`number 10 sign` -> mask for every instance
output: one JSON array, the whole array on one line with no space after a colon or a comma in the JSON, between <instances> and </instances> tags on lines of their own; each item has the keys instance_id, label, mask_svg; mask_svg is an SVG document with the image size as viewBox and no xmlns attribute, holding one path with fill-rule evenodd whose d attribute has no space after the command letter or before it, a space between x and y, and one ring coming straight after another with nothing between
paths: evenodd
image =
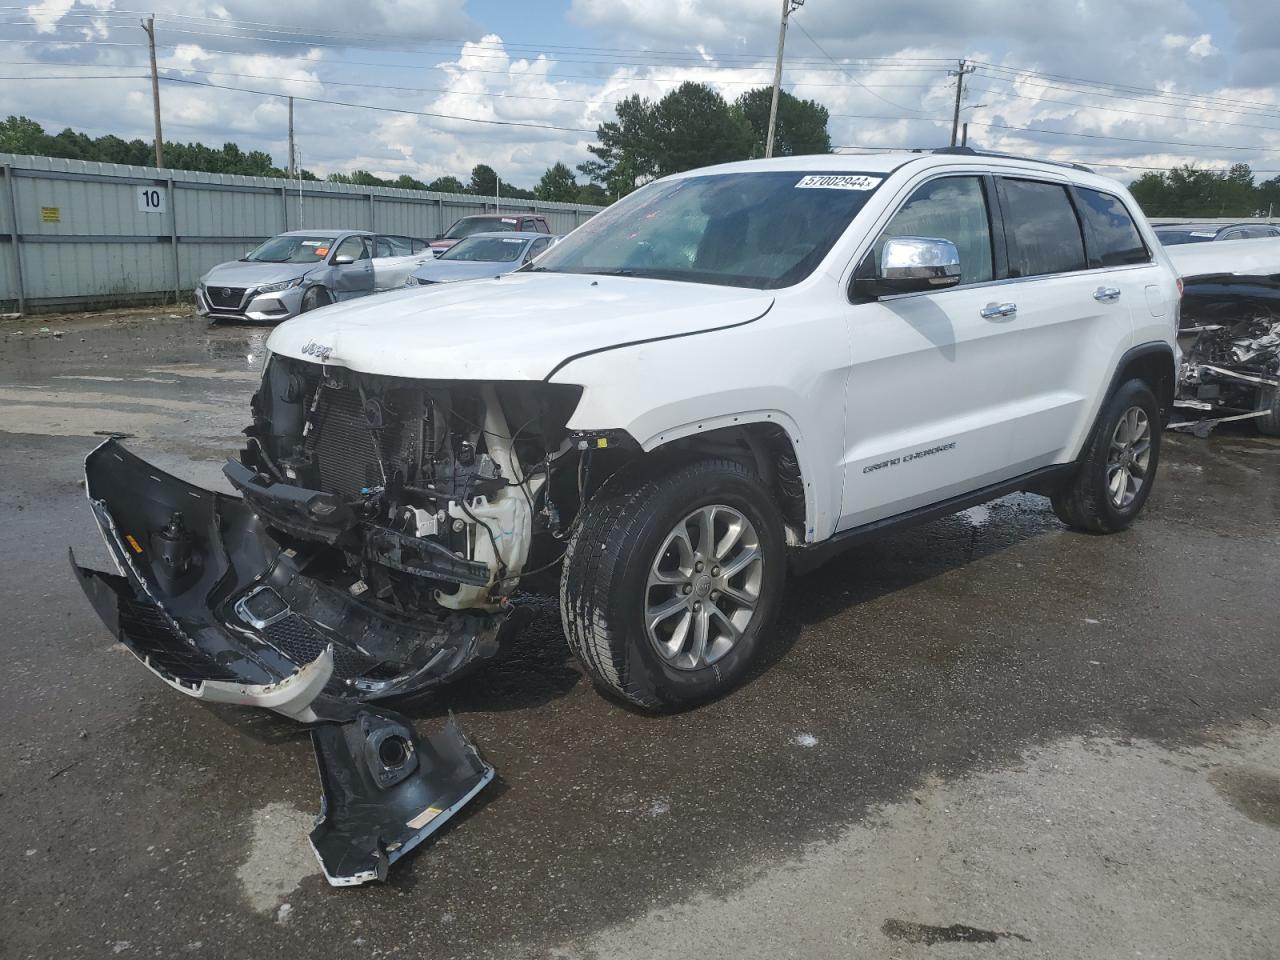
<instances>
[{"instance_id":1,"label":"number 10 sign","mask_svg":"<svg viewBox=\"0 0 1280 960\"><path fill-rule=\"evenodd\" d=\"M137 192L137 208L139 212L164 214L166 205L166 189L159 187L138 187Z\"/></svg>"}]
</instances>

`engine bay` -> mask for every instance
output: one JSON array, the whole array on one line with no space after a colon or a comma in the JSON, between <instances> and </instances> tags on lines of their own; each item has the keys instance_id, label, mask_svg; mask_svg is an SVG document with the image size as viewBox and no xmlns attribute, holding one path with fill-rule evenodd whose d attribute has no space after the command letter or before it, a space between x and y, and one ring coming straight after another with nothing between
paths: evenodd
<instances>
[{"instance_id":1,"label":"engine bay","mask_svg":"<svg viewBox=\"0 0 1280 960\"><path fill-rule=\"evenodd\" d=\"M564 534L550 478L559 459L574 450L564 426L578 399L578 387L536 383L486 383L415 381L356 373L340 367L305 362L272 356L252 403L253 419L239 463L228 462L226 475L265 521L292 540L330 548L330 563L354 596L390 605L400 611L499 608L533 554L534 538L554 540Z\"/></svg>"}]
</instances>

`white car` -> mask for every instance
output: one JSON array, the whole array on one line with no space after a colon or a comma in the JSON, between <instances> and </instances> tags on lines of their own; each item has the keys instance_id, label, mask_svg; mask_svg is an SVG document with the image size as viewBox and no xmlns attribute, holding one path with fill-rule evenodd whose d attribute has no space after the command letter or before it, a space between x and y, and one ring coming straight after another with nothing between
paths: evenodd
<instances>
[{"instance_id":1,"label":"white car","mask_svg":"<svg viewBox=\"0 0 1280 960\"><path fill-rule=\"evenodd\" d=\"M1150 495L1174 388L1179 289L1166 254L1123 186L1080 167L952 150L929 153L791 157L694 170L649 184L587 222L527 268L502 277L354 300L275 329L244 452L225 471L244 499L203 493L139 461L112 440L88 459L88 493L125 577L86 586L99 605L118 595L117 634L181 691L270 707L305 721L341 717L346 706L440 684L494 653L513 624L511 593L562 562L559 590L565 635L593 681L611 695L647 709L680 709L723 693L742 679L775 621L789 564L804 566L855 540L1021 490L1043 492L1070 527L1102 533L1126 529ZM165 657L167 622L182 658ZM157 610L144 637L136 611Z\"/></svg>"}]
</instances>

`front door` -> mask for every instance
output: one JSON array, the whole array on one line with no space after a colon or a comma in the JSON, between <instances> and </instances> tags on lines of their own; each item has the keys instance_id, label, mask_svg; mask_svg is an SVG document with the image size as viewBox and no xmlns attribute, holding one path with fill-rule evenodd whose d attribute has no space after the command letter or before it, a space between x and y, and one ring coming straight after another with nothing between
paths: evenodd
<instances>
[{"instance_id":1,"label":"front door","mask_svg":"<svg viewBox=\"0 0 1280 960\"><path fill-rule=\"evenodd\" d=\"M364 237L352 234L340 242L333 255L331 291L338 301L371 294L374 289L374 275L369 240Z\"/></svg>"},{"instance_id":2,"label":"front door","mask_svg":"<svg viewBox=\"0 0 1280 960\"><path fill-rule=\"evenodd\" d=\"M847 318L853 358L846 388L844 482L839 529L854 527L935 503L1010 477L1010 424L1018 416L1020 375L1015 336L1009 336L1014 319L1000 312L1005 285L997 280L1003 249L993 232L988 179L978 175L940 177L920 184L886 226L857 275L872 273L885 239L902 235L952 240L961 256L961 284L940 291L897 295L852 303Z\"/></svg>"}]
</instances>

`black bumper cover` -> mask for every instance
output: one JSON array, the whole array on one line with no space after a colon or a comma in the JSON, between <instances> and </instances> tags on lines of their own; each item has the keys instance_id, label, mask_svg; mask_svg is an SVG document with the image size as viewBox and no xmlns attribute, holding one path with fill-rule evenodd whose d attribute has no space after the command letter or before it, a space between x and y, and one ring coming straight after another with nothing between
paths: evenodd
<instances>
[{"instance_id":1,"label":"black bumper cover","mask_svg":"<svg viewBox=\"0 0 1280 960\"><path fill-rule=\"evenodd\" d=\"M502 629L518 622L503 614L461 613L445 618L409 617L357 603L348 592L307 574L307 557L281 544L247 501L205 490L165 474L109 439L86 458L86 486L92 509L120 573L95 572L70 560L75 577L112 634L170 686L197 699L267 707L310 725L323 789L323 812L311 839L331 884L347 885L385 878L387 867L436 830L494 776L452 720L442 733L422 740L399 714L364 706L365 702L428 688L456 676L497 651Z\"/></svg>"}]
</instances>

